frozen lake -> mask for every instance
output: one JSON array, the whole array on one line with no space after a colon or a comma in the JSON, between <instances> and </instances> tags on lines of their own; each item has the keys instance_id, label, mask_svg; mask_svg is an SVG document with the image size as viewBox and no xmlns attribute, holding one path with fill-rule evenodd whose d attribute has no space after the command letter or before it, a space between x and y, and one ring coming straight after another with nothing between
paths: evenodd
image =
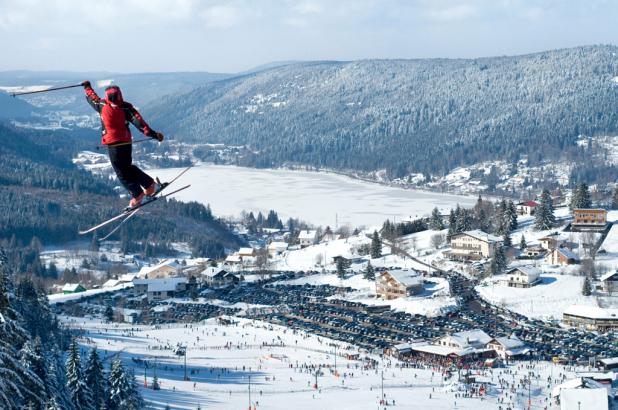
<instances>
[{"instance_id":1,"label":"frozen lake","mask_svg":"<svg viewBox=\"0 0 618 410\"><path fill-rule=\"evenodd\" d=\"M314 224L335 226L336 219L340 225L361 226L380 226L386 219L397 220L429 214L435 206L441 209L455 207L458 203L464 206L471 206L477 201L475 197L458 196L395 188L356 180L335 174L300 171L257 169L229 166L211 165L201 165L189 171L176 183L177 187L187 183L193 184L191 188L178 194L176 198L186 201L192 200L210 204L214 213L219 216L238 216L242 210L266 213L271 209L275 210L284 221L289 217L295 217ZM165 169L149 170L148 174L159 176L161 180L170 180L180 169Z\"/></svg>"}]
</instances>

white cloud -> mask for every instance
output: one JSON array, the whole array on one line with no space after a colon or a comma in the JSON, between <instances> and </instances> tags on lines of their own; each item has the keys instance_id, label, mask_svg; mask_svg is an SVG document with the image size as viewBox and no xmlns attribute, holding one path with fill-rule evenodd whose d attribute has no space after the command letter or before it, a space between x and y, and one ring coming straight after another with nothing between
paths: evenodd
<instances>
[{"instance_id":1,"label":"white cloud","mask_svg":"<svg viewBox=\"0 0 618 410\"><path fill-rule=\"evenodd\" d=\"M313 14L318 14L323 11L323 7L321 4L314 2L303 2L293 6L292 10L302 15Z\"/></svg>"},{"instance_id":2,"label":"white cloud","mask_svg":"<svg viewBox=\"0 0 618 410\"><path fill-rule=\"evenodd\" d=\"M449 22L469 19L477 15L479 11L477 7L471 4L460 4L456 5L443 7L436 7L428 9L424 14L431 20L442 22Z\"/></svg>"},{"instance_id":3,"label":"white cloud","mask_svg":"<svg viewBox=\"0 0 618 410\"><path fill-rule=\"evenodd\" d=\"M206 9L201 12L200 15L205 25L211 28L229 28L236 25L242 21L242 17L239 8L232 6L218 5Z\"/></svg>"}]
</instances>

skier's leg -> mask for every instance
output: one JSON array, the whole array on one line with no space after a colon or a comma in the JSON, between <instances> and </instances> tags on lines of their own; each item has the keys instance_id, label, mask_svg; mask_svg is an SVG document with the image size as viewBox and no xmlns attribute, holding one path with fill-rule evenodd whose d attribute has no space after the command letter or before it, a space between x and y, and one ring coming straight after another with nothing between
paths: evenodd
<instances>
[{"instance_id":1,"label":"skier's leg","mask_svg":"<svg viewBox=\"0 0 618 410\"><path fill-rule=\"evenodd\" d=\"M109 146L108 149L110 161L115 172L119 180L122 184L131 194L133 198L137 198L143 193L139 183L136 180L132 164L131 145L124 145L122 146Z\"/></svg>"},{"instance_id":2,"label":"skier's leg","mask_svg":"<svg viewBox=\"0 0 618 410\"><path fill-rule=\"evenodd\" d=\"M134 179L143 189L147 189L148 188L152 185L154 181L152 177L151 177L144 172L138 167L134 165L131 165L132 169L132 174L134 175Z\"/></svg>"}]
</instances>

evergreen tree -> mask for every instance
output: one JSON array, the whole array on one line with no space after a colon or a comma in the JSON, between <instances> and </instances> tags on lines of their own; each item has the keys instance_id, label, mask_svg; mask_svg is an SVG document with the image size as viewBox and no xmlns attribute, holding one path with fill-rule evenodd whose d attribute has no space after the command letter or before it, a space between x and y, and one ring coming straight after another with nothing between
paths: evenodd
<instances>
[{"instance_id":1,"label":"evergreen tree","mask_svg":"<svg viewBox=\"0 0 618 410\"><path fill-rule=\"evenodd\" d=\"M522 234L520 241L519 248L523 251L527 246L526 240L524 235Z\"/></svg>"},{"instance_id":2,"label":"evergreen tree","mask_svg":"<svg viewBox=\"0 0 618 410\"><path fill-rule=\"evenodd\" d=\"M549 190L544 189L542 193L540 203L536 210L535 215L535 229L540 230L546 230L551 228L555 223L555 219L553 206L553 202Z\"/></svg>"},{"instance_id":3,"label":"evergreen tree","mask_svg":"<svg viewBox=\"0 0 618 410\"><path fill-rule=\"evenodd\" d=\"M363 275L364 279L370 280L371 281L375 280L375 270L370 261L369 261L364 271Z\"/></svg>"},{"instance_id":4,"label":"evergreen tree","mask_svg":"<svg viewBox=\"0 0 618 410\"><path fill-rule=\"evenodd\" d=\"M618 209L618 184L614 189L612 194L611 201L611 208L615 210Z\"/></svg>"},{"instance_id":5,"label":"evergreen tree","mask_svg":"<svg viewBox=\"0 0 618 410\"><path fill-rule=\"evenodd\" d=\"M570 205L570 210L577 209L586 209L592 207L592 203L589 192L588 185L583 182L579 182L576 186L572 193Z\"/></svg>"},{"instance_id":6,"label":"evergreen tree","mask_svg":"<svg viewBox=\"0 0 618 410\"><path fill-rule=\"evenodd\" d=\"M112 322L114 318L114 313L113 309L111 305L107 305L104 313L107 320L107 321Z\"/></svg>"},{"instance_id":7,"label":"evergreen tree","mask_svg":"<svg viewBox=\"0 0 618 410\"><path fill-rule=\"evenodd\" d=\"M336 266L336 271L339 278L343 278L345 274L346 269L346 265L344 259L340 257L340 258L337 259Z\"/></svg>"},{"instance_id":8,"label":"evergreen tree","mask_svg":"<svg viewBox=\"0 0 618 410\"><path fill-rule=\"evenodd\" d=\"M456 228L457 228L456 223L456 219L455 212L452 208L449 213L448 228L448 237L450 240L450 237L457 233Z\"/></svg>"},{"instance_id":9,"label":"evergreen tree","mask_svg":"<svg viewBox=\"0 0 618 410\"><path fill-rule=\"evenodd\" d=\"M133 372L125 370L120 359L117 358L112 362L109 374L109 379L108 410L137 410L142 408L143 401L137 388Z\"/></svg>"},{"instance_id":10,"label":"evergreen tree","mask_svg":"<svg viewBox=\"0 0 618 410\"><path fill-rule=\"evenodd\" d=\"M90 387L92 395L92 402L95 409L99 409L106 404L106 389L105 380L103 372L103 365L97 350L96 347L91 350L89 355L85 370L86 384Z\"/></svg>"},{"instance_id":11,"label":"evergreen tree","mask_svg":"<svg viewBox=\"0 0 618 410\"><path fill-rule=\"evenodd\" d=\"M586 296L590 296L592 292L590 280L588 277L585 277L583 284L582 291L582 295Z\"/></svg>"},{"instance_id":12,"label":"evergreen tree","mask_svg":"<svg viewBox=\"0 0 618 410\"><path fill-rule=\"evenodd\" d=\"M494 218L494 232L498 235L503 235L509 230L510 226L510 219L507 214L507 208L508 208L506 200L503 198L498 204L495 211Z\"/></svg>"},{"instance_id":13,"label":"evergreen tree","mask_svg":"<svg viewBox=\"0 0 618 410\"><path fill-rule=\"evenodd\" d=\"M432 212L430 219L429 225L430 229L435 230L440 230L444 229L444 225L438 208L436 207L435 207Z\"/></svg>"},{"instance_id":14,"label":"evergreen tree","mask_svg":"<svg viewBox=\"0 0 618 410\"><path fill-rule=\"evenodd\" d=\"M379 235L377 231L374 231L371 243L371 256L373 259L380 258L382 255L382 242Z\"/></svg>"},{"instance_id":15,"label":"evergreen tree","mask_svg":"<svg viewBox=\"0 0 618 410\"><path fill-rule=\"evenodd\" d=\"M508 264L506 257L505 251L503 247L497 244L490 266L490 268L492 275L496 275L502 273L506 268Z\"/></svg>"},{"instance_id":16,"label":"evergreen tree","mask_svg":"<svg viewBox=\"0 0 618 410\"><path fill-rule=\"evenodd\" d=\"M503 246L508 248L512 246L512 240L509 232L508 231L504 233L503 238Z\"/></svg>"},{"instance_id":17,"label":"evergreen tree","mask_svg":"<svg viewBox=\"0 0 618 410\"><path fill-rule=\"evenodd\" d=\"M508 223L509 225L509 231L511 232L516 229L517 229L518 223L517 211L516 206L512 200L509 200L507 204L506 214Z\"/></svg>"},{"instance_id":18,"label":"evergreen tree","mask_svg":"<svg viewBox=\"0 0 618 410\"><path fill-rule=\"evenodd\" d=\"M66 362L67 382L67 386L73 403L76 409L80 410L93 409L92 398L92 394L88 386L85 382L81 366L81 362L78 345L76 339L73 339L70 345Z\"/></svg>"}]
</instances>

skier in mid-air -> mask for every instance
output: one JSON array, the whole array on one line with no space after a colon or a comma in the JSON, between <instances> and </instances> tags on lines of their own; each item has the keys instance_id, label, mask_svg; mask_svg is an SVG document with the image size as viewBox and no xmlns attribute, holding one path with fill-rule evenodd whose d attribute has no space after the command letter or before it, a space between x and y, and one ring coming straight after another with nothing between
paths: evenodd
<instances>
[{"instance_id":1,"label":"skier in mid-air","mask_svg":"<svg viewBox=\"0 0 618 410\"><path fill-rule=\"evenodd\" d=\"M92 88L90 81L85 81L80 84L84 87L87 101L101 117L102 131L102 144L107 146L111 164L120 182L131 193L130 208L140 205L145 196L153 196L157 194L160 188L156 181L132 163L132 138L128 123L133 124L138 130L148 137L163 141L164 135L150 128L136 109L129 103L124 101L119 87L114 85L105 88L105 98L101 99Z\"/></svg>"}]
</instances>

